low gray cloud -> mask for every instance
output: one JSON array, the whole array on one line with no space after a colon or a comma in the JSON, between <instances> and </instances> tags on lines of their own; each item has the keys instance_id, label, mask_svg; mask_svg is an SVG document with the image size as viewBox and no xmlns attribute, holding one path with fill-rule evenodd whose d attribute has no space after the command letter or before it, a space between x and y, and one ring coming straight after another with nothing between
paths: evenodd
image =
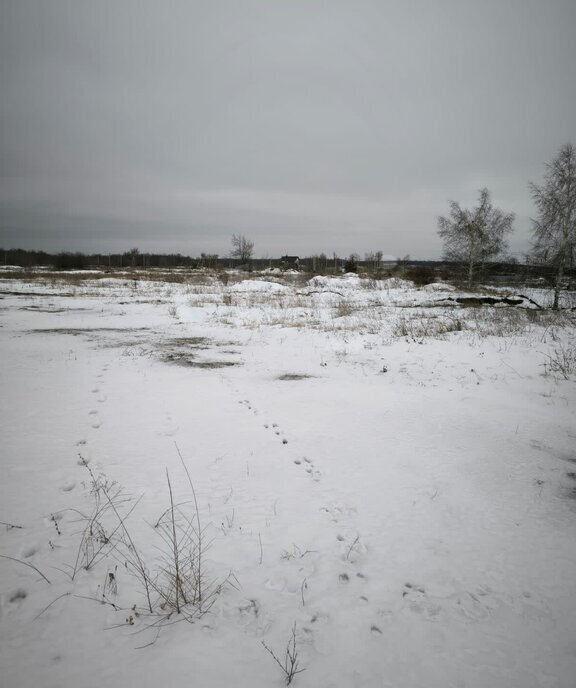
<instances>
[{"instance_id":1,"label":"low gray cloud","mask_svg":"<svg viewBox=\"0 0 576 688\"><path fill-rule=\"evenodd\" d=\"M442 252L434 221L452 199L471 205L480 187L489 186L496 204L518 215L511 249L520 254L528 248L532 207L527 182L541 179L545 164L564 142L575 139L576 91L574 84L576 4L570 0L404 1L357 0L232 0L149 2L102 0L9 0L0 7L0 245L59 250L109 251L138 246L143 250L228 253L231 233L243 232L255 241L257 254L381 251L432 259Z\"/></svg>"}]
</instances>

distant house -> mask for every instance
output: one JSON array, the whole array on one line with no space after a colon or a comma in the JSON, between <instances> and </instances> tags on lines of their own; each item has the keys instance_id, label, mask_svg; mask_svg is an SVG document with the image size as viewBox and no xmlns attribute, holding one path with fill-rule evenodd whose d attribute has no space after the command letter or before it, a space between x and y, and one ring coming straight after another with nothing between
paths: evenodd
<instances>
[{"instance_id":1,"label":"distant house","mask_svg":"<svg viewBox=\"0 0 576 688\"><path fill-rule=\"evenodd\" d=\"M290 256L286 255L281 257L281 268L284 270L292 269L297 270L299 269L299 256Z\"/></svg>"}]
</instances>

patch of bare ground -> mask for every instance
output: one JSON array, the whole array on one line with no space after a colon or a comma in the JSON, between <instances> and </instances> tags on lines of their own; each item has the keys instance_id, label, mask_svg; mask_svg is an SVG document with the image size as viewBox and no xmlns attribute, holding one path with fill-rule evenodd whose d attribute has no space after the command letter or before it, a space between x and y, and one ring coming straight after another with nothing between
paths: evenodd
<instances>
[{"instance_id":1,"label":"patch of bare ground","mask_svg":"<svg viewBox=\"0 0 576 688\"><path fill-rule=\"evenodd\" d=\"M60 334L77 336L84 334L111 333L123 333L149 331L151 329L146 327L132 328L102 327L97 328L40 328L32 329L27 331L28 334Z\"/></svg>"},{"instance_id":2,"label":"patch of bare ground","mask_svg":"<svg viewBox=\"0 0 576 688\"><path fill-rule=\"evenodd\" d=\"M200 361L192 360L188 357L173 356L169 355L162 359L164 362L169 363L183 367L203 369L217 369L237 366L241 365L241 361L232 361L224 360L220 361L208 360Z\"/></svg>"}]
</instances>

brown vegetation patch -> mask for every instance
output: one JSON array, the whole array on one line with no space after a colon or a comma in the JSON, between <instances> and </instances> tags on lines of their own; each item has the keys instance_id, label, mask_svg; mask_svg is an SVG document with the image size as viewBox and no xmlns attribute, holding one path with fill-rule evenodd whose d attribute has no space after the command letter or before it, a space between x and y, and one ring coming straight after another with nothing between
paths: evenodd
<instances>
[{"instance_id":1,"label":"brown vegetation patch","mask_svg":"<svg viewBox=\"0 0 576 688\"><path fill-rule=\"evenodd\" d=\"M72 297L77 295L70 293L59 293L57 294L41 292L24 292L18 291L0 290L0 294L4 296L31 297L55 298L53 297L56 296L59 298L66 297Z\"/></svg>"},{"instance_id":2,"label":"brown vegetation patch","mask_svg":"<svg viewBox=\"0 0 576 688\"><path fill-rule=\"evenodd\" d=\"M192 360L188 357L183 357L179 356L175 357L170 355L161 359L165 362L184 367L203 369L215 369L231 367L241 365L241 362L237 361L226 361L228 360L216 361L212 360L198 361Z\"/></svg>"},{"instance_id":3,"label":"brown vegetation patch","mask_svg":"<svg viewBox=\"0 0 576 688\"><path fill-rule=\"evenodd\" d=\"M83 334L110 333L122 333L148 331L151 329L146 327L132 328L102 327L97 328L40 328L32 329L27 331L28 334L63 334L75 336Z\"/></svg>"},{"instance_id":4,"label":"brown vegetation patch","mask_svg":"<svg viewBox=\"0 0 576 688\"><path fill-rule=\"evenodd\" d=\"M212 340L207 337L198 336L196 337L180 337L172 338L164 342L164 346L187 347L199 349L207 349L209 344L212 344Z\"/></svg>"},{"instance_id":5,"label":"brown vegetation patch","mask_svg":"<svg viewBox=\"0 0 576 688\"><path fill-rule=\"evenodd\" d=\"M27 306L19 307L19 310L35 312L42 313L49 313L53 314L62 313L82 312L91 310L92 309L79 307L77 308L69 308L52 306L43 307L35 305L31 305Z\"/></svg>"}]
</instances>

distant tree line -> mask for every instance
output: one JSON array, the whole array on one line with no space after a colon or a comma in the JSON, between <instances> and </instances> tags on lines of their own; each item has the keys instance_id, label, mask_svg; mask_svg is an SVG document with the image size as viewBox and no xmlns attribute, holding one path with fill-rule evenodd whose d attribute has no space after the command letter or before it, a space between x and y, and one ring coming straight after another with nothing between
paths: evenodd
<instances>
[{"instance_id":1,"label":"distant tree line","mask_svg":"<svg viewBox=\"0 0 576 688\"><path fill-rule=\"evenodd\" d=\"M197 267L203 260L180 254L169 254L141 253L136 249L121 253L96 253L88 254L80 252L65 252L51 253L40 251L21 249L8 249L0 248L0 262L5 265L14 265L26 268L41 266L51 267L57 270L107 269L130 268L162 268L185 267Z\"/></svg>"},{"instance_id":2,"label":"distant tree line","mask_svg":"<svg viewBox=\"0 0 576 688\"><path fill-rule=\"evenodd\" d=\"M239 259L203 253L198 257L185 256L181 254L161 254L137 252L133 249L121 254L86 254L79 252L61 252L56 254L22 249L0 249L0 259L3 264L19 266L23 268L44 267L60 271L96 269L102 270L163 269L183 268L194 269L202 268L219 270L239 266ZM299 261L299 271L311 274L340 274L344 272L357 272L378 279L397 277L411 280L421 286L438 280L467 281L467 266L461 262L413 260L408 255L393 261L384 261L380 251L366 253L363 258L354 253L345 258L333 253L329 256L324 253L301 257ZM553 285L556 274L554 266L540 262L523 264L511 259L485 261L478 267L475 274L478 279L501 282L521 282L532 279L543 279ZM272 268L285 269L282 258L250 258L251 269L262 270ZM567 266L564 273L566 279L576 279L576 267Z\"/></svg>"}]
</instances>

